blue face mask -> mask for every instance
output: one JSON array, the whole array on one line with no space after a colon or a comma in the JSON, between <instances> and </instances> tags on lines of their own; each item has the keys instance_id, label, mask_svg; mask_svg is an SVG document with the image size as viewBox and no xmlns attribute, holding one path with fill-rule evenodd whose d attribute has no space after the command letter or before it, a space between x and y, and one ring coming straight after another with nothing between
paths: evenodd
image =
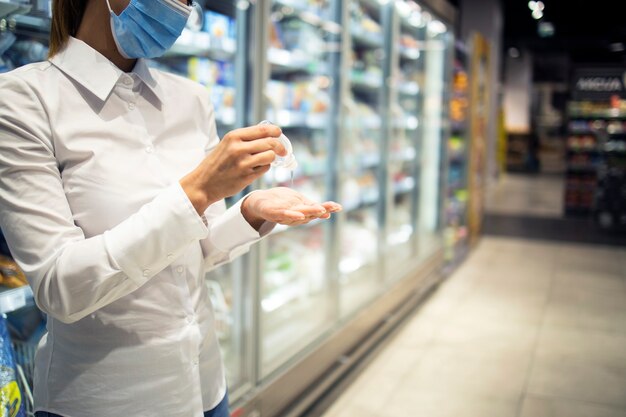
<instances>
[{"instance_id":1,"label":"blue face mask","mask_svg":"<svg viewBox=\"0 0 626 417\"><path fill-rule=\"evenodd\" d=\"M184 5L178 0L131 0L129 4L119 16L112 11L109 0L106 0L111 14L111 25L114 39L118 49L123 56L130 59L141 58L154 58L162 56L174 43L181 34L191 13L191 7Z\"/></svg>"}]
</instances>

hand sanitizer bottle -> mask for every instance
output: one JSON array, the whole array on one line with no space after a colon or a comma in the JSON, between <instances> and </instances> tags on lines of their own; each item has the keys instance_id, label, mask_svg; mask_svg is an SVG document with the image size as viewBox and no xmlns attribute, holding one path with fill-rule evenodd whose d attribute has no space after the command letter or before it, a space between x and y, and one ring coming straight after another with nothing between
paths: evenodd
<instances>
[{"instance_id":1,"label":"hand sanitizer bottle","mask_svg":"<svg viewBox=\"0 0 626 417\"><path fill-rule=\"evenodd\" d=\"M284 168L293 171L297 168L298 164L296 159L293 153L293 149L291 143L287 137L282 133L278 139L283 145L286 151L287 151L287 155L283 156L276 155L275 160L271 164L271 166ZM270 122L266 120L259 123L260 125L273 124Z\"/></svg>"}]
</instances>

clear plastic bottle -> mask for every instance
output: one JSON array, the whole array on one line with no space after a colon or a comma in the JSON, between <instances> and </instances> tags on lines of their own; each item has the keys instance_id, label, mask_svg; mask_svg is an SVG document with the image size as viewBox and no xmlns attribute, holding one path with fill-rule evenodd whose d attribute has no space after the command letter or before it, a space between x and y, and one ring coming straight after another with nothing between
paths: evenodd
<instances>
[{"instance_id":1,"label":"clear plastic bottle","mask_svg":"<svg viewBox=\"0 0 626 417\"><path fill-rule=\"evenodd\" d=\"M293 171L297 168L298 164L294 154L293 153L293 149L291 143L287 137L282 133L278 139L283 145L287 151L287 155L283 156L276 155L276 159L272 162L271 166L284 168ZM274 124L266 120L265 120L261 122L258 125Z\"/></svg>"}]
</instances>

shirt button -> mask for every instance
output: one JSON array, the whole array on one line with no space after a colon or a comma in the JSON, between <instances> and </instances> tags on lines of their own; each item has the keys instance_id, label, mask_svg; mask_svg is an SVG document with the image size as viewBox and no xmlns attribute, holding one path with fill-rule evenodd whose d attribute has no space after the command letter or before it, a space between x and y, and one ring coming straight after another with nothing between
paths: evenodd
<instances>
[{"instance_id":1,"label":"shirt button","mask_svg":"<svg viewBox=\"0 0 626 417\"><path fill-rule=\"evenodd\" d=\"M134 103L130 103L129 102L128 107L130 110L134 110L135 109L135 105Z\"/></svg>"},{"instance_id":2,"label":"shirt button","mask_svg":"<svg viewBox=\"0 0 626 417\"><path fill-rule=\"evenodd\" d=\"M198 366L199 361L197 360L199 359L194 359L193 361L193 365L196 366Z\"/></svg>"},{"instance_id":3,"label":"shirt button","mask_svg":"<svg viewBox=\"0 0 626 417\"><path fill-rule=\"evenodd\" d=\"M145 149L147 153L152 153L154 150L155 149L151 146L147 146L149 147L145 147L147 148Z\"/></svg>"},{"instance_id":4,"label":"shirt button","mask_svg":"<svg viewBox=\"0 0 626 417\"><path fill-rule=\"evenodd\" d=\"M129 86L133 84L133 80L130 78L124 78L123 83L128 86Z\"/></svg>"},{"instance_id":5,"label":"shirt button","mask_svg":"<svg viewBox=\"0 0 626 417\"><path fill-rule=\"evenodd\" d=\"M150 270L149 269L145 269L144 271L143 269L143 275L144 277L148 277L150 273Z\"/></svg>"},{"instance_id":6,"label":"shirt button","mask_svg":"<svg viewBox=\"0 0 626 417\"><path fill-rule=\"evenodd\" d=\"M168 260L172 260L174 256L173 255L172 253L171 253L167 255Z\"/></svg>"},{"instance_id":7,"label":"shirt button","mask_svg":"<svg viewBox=\"0 0 626 417\"><path fill-rule=\"evenodd\" d=\"M178 266L176 269L176 271L180 274L182 274L184 270L183 266Z\"/></svg>"},{"instance_id":8,"label":"shirt button","mask_svg":"<svg viewBox=\"0 0 626 417\"><path fill-rule=\"evenodd\" d=\"M194 322L194 318L192 316L188 316L186 319L186 320L188 324L192 324Z\"/></svg>"}]
</instances>

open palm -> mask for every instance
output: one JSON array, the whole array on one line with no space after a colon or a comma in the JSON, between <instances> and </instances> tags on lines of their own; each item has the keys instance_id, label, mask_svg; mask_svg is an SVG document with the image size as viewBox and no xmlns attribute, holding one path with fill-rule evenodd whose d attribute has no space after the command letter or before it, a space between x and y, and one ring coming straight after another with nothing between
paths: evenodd
<instances>
[{"instance_id":1,"label":"open palm","mask_svg":"<svg viewBox=\"0 0 626 417\"><path fill-rule=\"evenodd\" d=\"M328 219L332 213L338 212L342 209L339 204L332 202L317 203L309 199L302 194L292 189L284 187L271 188L273 189L262 190L252 193L246 200L247 208L250 213L257 218L261 218L266 221L291 226L295 226L305 224L316 219Z\"/></svg>"}]
</instances>

